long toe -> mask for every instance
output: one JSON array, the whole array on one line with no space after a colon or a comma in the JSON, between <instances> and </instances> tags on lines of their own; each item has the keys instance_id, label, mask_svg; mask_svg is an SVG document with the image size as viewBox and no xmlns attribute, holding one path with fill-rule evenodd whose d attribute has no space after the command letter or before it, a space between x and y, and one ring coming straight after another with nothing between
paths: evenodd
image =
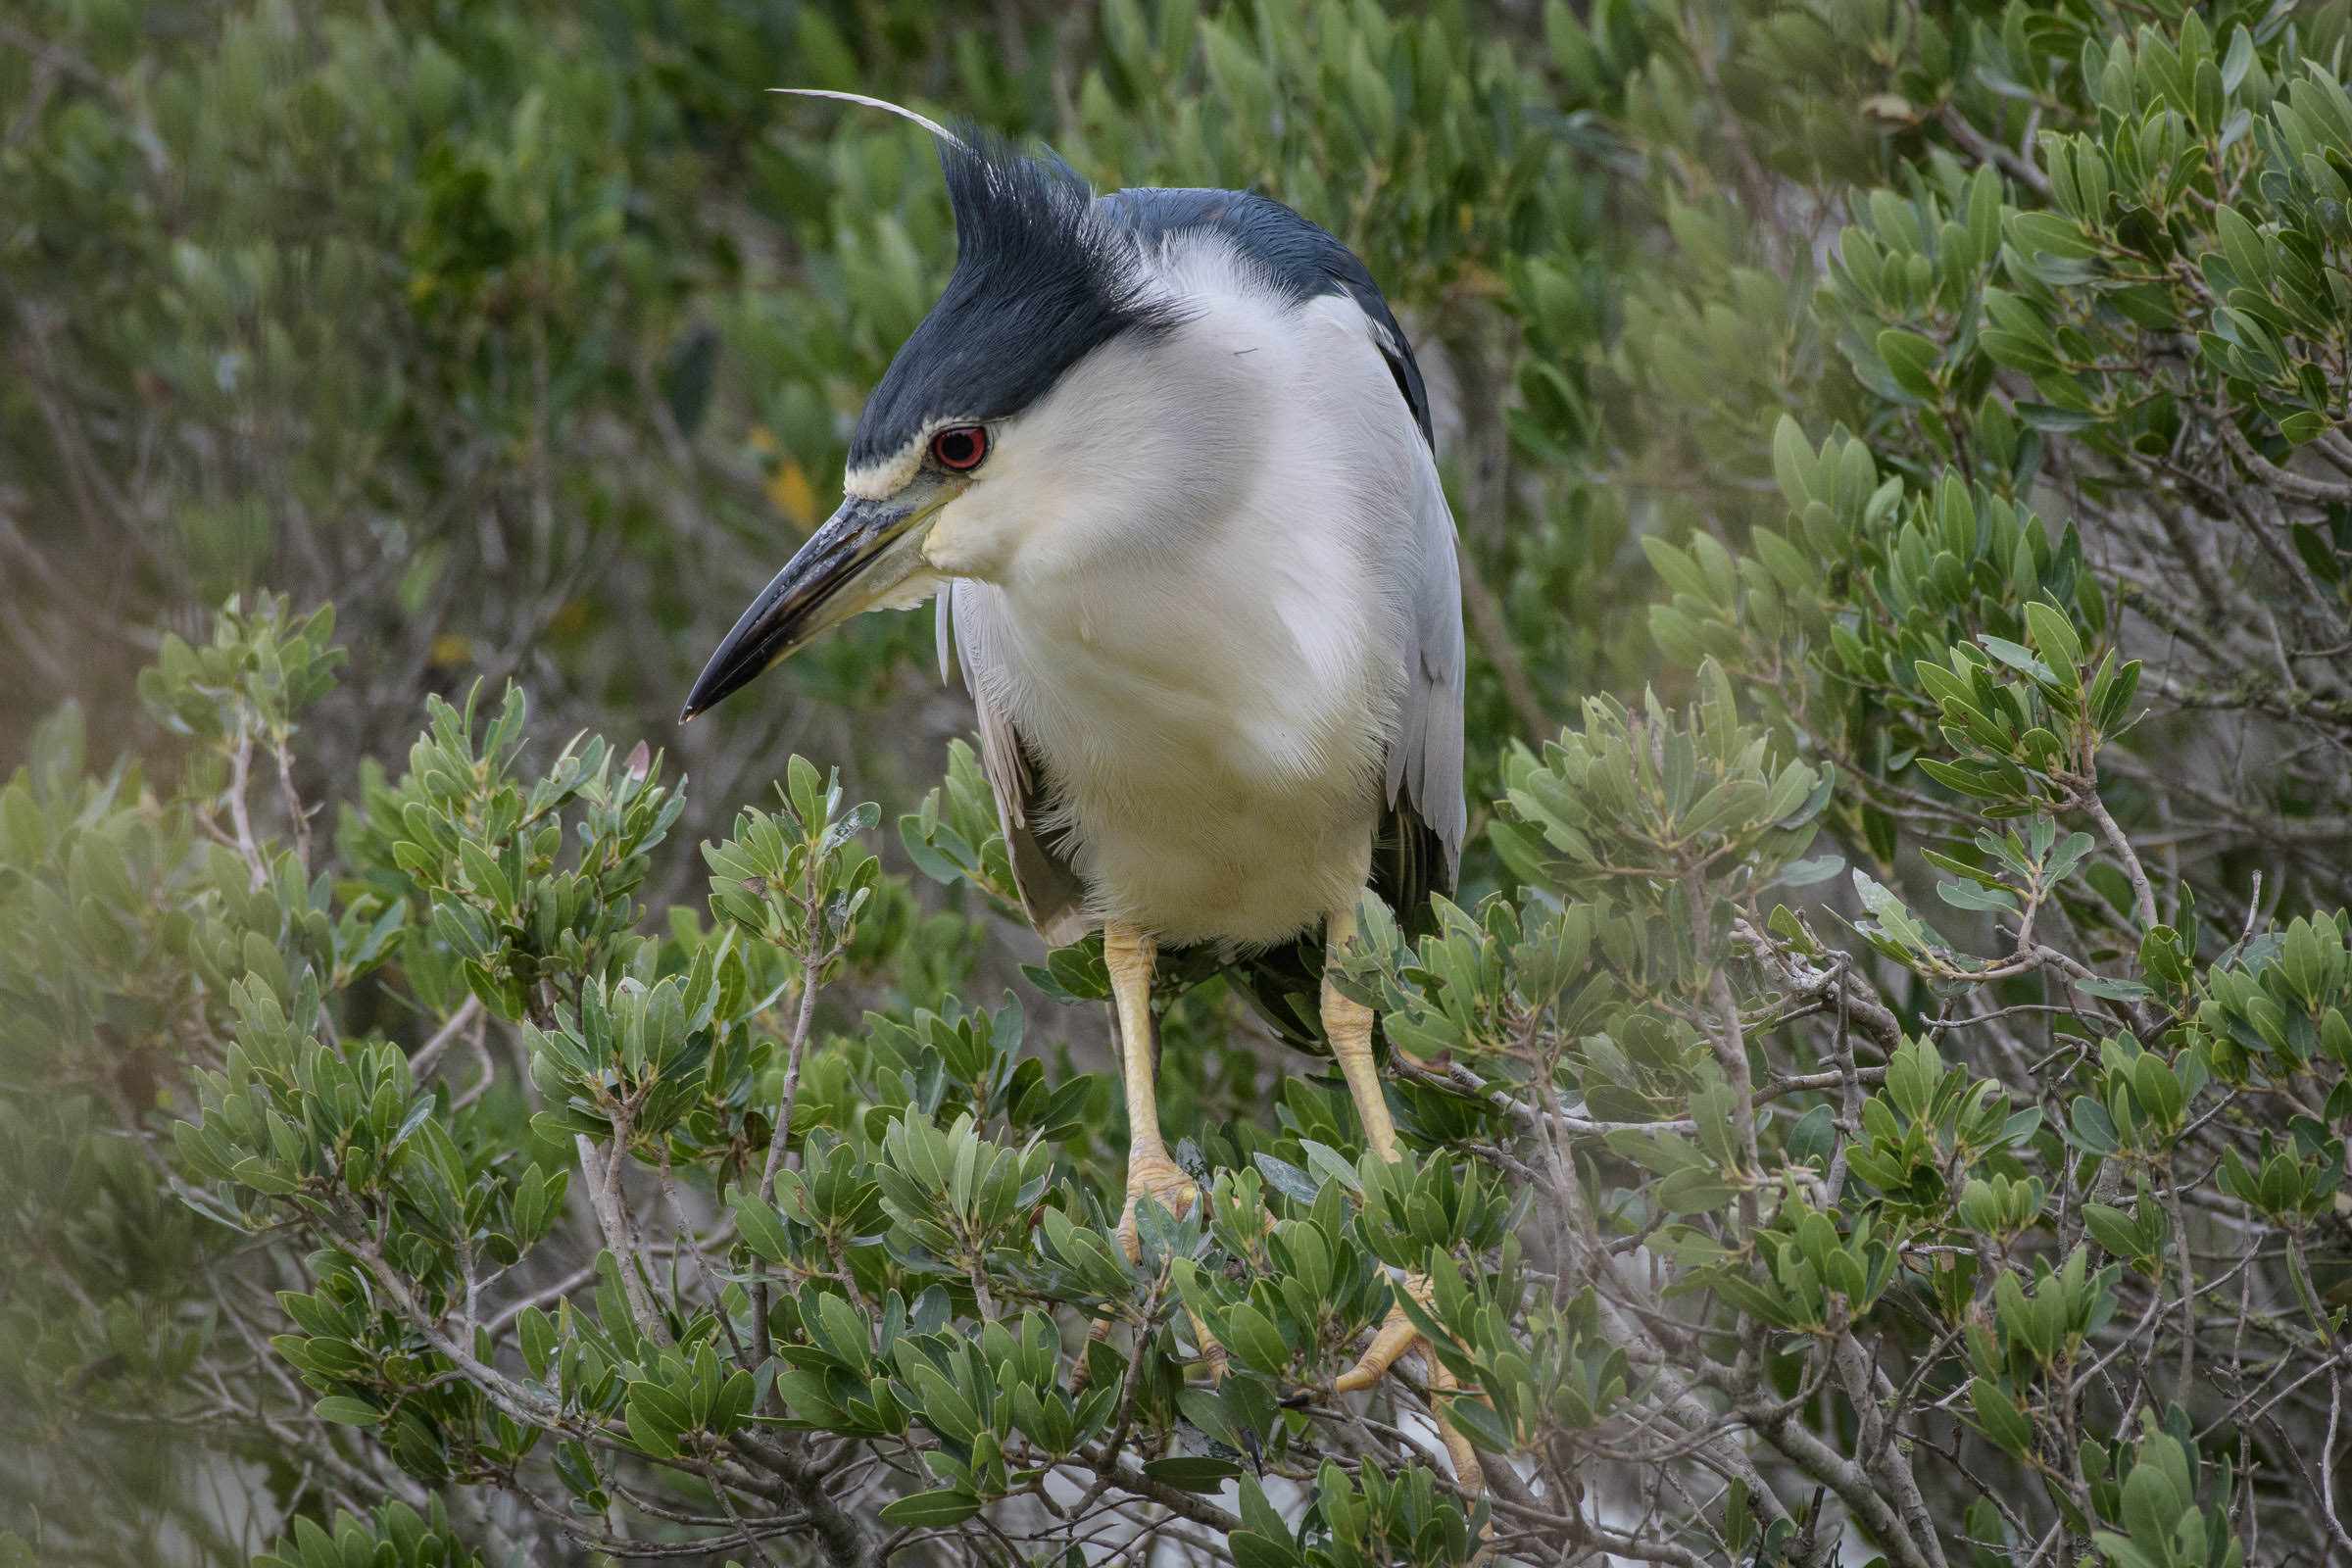
<instances>
[{"instance_id":1,"label":"long toe","mask_svg":"<svg viewBox=\"0 0 2352 1568\"><path fill-rule=\"evenodd\" d=\"M1344 1394L1368 1389L1386 1375L1394 1363L1421 1342L1421 1337L1399 1304L1393 1305L1382 1327L1353 1367L1335 1380L1335 1391ZM1405 1275L1400 1288L1427 1311L1433 1301L1433 1291L1426 1277L1416 1270ZM1433 1369L1437 1366L1434 1356L1424 1356Z\"/></svg>"},{"instance_id":2,"label":"long toe","mask_svg":"<svg viewBox=\"0 0 2352 1568\"><path fill-rule=\"evenodd\" d=\"M1400 1307L1393 1307L1381 1329L1353 1366L1335 1379L1334 1389L1344 1395L1371 1388L1385 1376L1393 1364L1414 1347L1420 1336Z\"/></svg>"},{"instance_id":3,"label":"long toe","mask_svg":"<svg viewBox=\"0 0 2352 1568\"><path fill-rule=\"evenodd\" d=\"M1092 1359L1086 1348L1082 1350L1070 1375L1068 1391L1073 1397L1085 1392L1091 1381ZM1110 1315L1096 1318L1091 1325L1088 1337L1088 1350L1095 1342L1108 1342L1115 1321Z\"/></svg>"},{"instance_id":4,"label":"long toe","mask_svg":"<svg viewBox=\"0 0 2352 1568\"><path fill-rule=\"evenodd\" d=\"M1148 1154L1131 1160L1122 1217L1116 1234L1131 1262L1141 1260L1141 1248L1135 1213L1141 1200L1149 1195L1178 1219L1188 1214L1200 1197L1198 1184L1169 1158ZM1226 1352L1196 1314L1186 1310L1203 1364L1212 1381L1220 1383L1229 1367Z\"/></svg>"}]
</instances>

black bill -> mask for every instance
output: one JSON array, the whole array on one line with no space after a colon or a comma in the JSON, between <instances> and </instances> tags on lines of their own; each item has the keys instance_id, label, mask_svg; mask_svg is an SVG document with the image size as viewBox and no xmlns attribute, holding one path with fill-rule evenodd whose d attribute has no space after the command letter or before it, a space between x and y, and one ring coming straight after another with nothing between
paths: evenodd
<instances>
[{"instance_id":1,"label":"black bill","mask_svg":"<svg viewBox=\"0 0 2352 1568\"><path fill-rule=\"evenodd\" d=\"M921 555L923 508L851 498L813 534L753 603L713 654L687 698L681 723L710 709L830 627L866 609L882 606L924 569Z\"/></svg>"}]
</instances>

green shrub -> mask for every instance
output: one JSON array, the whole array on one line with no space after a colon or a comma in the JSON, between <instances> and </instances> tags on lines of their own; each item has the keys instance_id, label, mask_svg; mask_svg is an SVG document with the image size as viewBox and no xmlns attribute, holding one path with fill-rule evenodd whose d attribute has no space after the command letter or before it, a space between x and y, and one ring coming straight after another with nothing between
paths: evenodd
<instances>
[{"instance_id":1,"label":"green shrub","mask_svg":"<svg viewBox=\"0 0 2352 1568\"><path fill-rule=\"evenodd\" d=\"M0 416L22 482L0 498L30 691L83 694L130 760L93 757L80 707L18 727L26 759L0 795L0 1561L552 1562L703 1552L710 1561L1092 1560L1160 1548L1260 1568L1561 1560L2235 1567L2336 1553L2352 1035L2348 834L2352 105L2338 81L2346 8L1630 4L1517 12L1170 1L939 23L913 3L861 8L368 12L57 7L0 29L1 166L32 200L4 243L17 382ZM782 710L858 740L830 772L756 727L684 732L697 791L630 734L733 605L838 466L840 418L927 302L948 242L918 137L758 93L775 75L950 98L1056 144L1100 182L1255 184L1356 243L1408 314L1447 393L1445 450L1470 565L1477 851L1430 937L1372 907L1338 979L1379 1012L1403 1161L1375 1160L1329 1073L1275 1054L1205 963L1166 963L1165 1075L1212 1201L1181 1222L1146 1208L1139 1265L1114 1241L1121 1156L1089 1007L1106 988L1091 943L1015 970L1003 847L971 757L894 757L843 714L911 711L912 625L880 621L815 653ZM1425 1272L1436 1361L1348 1400L1329 1386L1390 1305L1392 1269ZM196 647L167 634L134 681L122 637L240 589ZM1486 1494L1463 1494L1425 1424L1434 1398L1488 1458ZM539 745L515 671L564 718Z\"/></svg>"}]
</instances>

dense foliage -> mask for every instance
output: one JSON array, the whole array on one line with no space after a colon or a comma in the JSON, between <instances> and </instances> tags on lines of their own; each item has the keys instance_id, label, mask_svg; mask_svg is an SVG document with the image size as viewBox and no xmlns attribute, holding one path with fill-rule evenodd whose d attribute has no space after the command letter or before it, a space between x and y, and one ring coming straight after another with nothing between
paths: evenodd
<instances>
[{"instance_id":1,"label":"dense foliage","mask_svg":"<svg viewBox=\"0 0 2352 1568\"><path fill-rule=\"evenodd\" d=\"M1384 11L1371 0L1123 0L936 14L921 2L479 7L48 3L0 18L1 487L0 743L22 756L0 814L0 1562L554 1563L618 1559L1086 1564L1152 1551L1242 1568L1458 1568L1476 1558L2193 1568L2352 1561L2343 1475L2352 1042L2352 112L2335 6L1642 2ZM1458 900L1366 916L1339 983L1378 1010L1403 1160L1374 1158L1328 1065L1283 1047L1197 958L1162 959L1164 1105L1210 1200L1181 1222L1149 1205L1126 1256L1099 943L1041 954L1009 916L1004 846L919 619L872 617L712 722L667 726L693 662L826 501L850 414L942 277L953 241L926 146L901 124L762 94L782 81L890 92L1050 139L1096 182L1253 185L1294 203L1364 253L1423 345L1468 564L1476 848ZM1362 1396L1330 1392L1411 1270L1434 1352ZM1483 1494L1455 1487L1430 1401L1486 1455Z\"/></svg>"}]
</instances>

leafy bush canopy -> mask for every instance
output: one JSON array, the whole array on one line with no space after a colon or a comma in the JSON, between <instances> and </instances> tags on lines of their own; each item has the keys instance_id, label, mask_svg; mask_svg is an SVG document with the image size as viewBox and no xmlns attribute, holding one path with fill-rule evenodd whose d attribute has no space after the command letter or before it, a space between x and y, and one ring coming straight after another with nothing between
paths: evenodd
<instances>
[{"instance_id":1,"label":"leafy bush canopy","mask_svg":"<svg viewBox=\"0 0 2352 1568\"><path fill-rule=\"evenodd\" d=\"M0 25L10 389L0 402L16 768L0 818L0 1561L438 1565L625 1560L1086 1564L1155 1551L1247 1568L1461 1568L1479 1559L2224 1568L2352 1554L2340 1501L2352 1095L2352 113L2335 6L1559 4L1543 9L1123 0L962 18L895 1L785 8L39 7ZM631 745L837 472L846 417L937 286L952 241L919 136L760 90L778 80L901 93L1049 138L1097 182L1249 185L1288 200L1361 250L1426 345L1467 565L1477 841L1459 901L1364 915L1334 978L1378 1014L1402 1160L1374 1158L1328 1065L1284 1048L1198 956L1162 959L1167 1105L1210 1200L1181 1220L1148 1204L1126 1256L1100 946L1022 948L994 812L969 748L913 746L927 631L880 617L811 652L770 709ZM1331 1390L1410 1271L1432 1357L1361 1397ZM1486 1454L1484 1493L1456 1487L1432 1413Z\"/></svg>"}]
</instances>

